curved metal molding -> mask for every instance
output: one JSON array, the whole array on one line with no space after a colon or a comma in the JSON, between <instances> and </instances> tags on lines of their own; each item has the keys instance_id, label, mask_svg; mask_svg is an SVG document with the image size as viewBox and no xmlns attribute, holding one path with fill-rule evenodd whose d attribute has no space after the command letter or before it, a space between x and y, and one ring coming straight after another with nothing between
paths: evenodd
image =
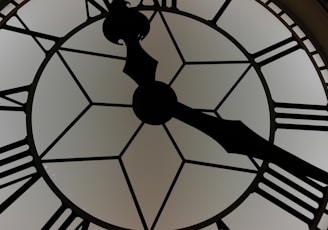
<instances>
[{"instance_id":1,"label":"curved metal molding","mask_svg":"<svg viewBox=\"0 0 328 230\"><path fill-rule=\"evenodd\" d=\"M316 47L321 57L328 67L328 29L328 19L327 0L308 0L304 1L286 0L272 0L272 2L278 5L282 9L289 14L292 18L301 28L307 35L311 41ZM322 4L326 5L325 9Z\"/></svg>"},{"instance_id":2,"label":"curved metal molding","mask_svg":"<svg viewBox=\"0 0 328 230\"><path fill-rule=\"evenodd\" d=\"M328 0L318 0L321 5L328 11Z\"/></svg>"}]
</instances>

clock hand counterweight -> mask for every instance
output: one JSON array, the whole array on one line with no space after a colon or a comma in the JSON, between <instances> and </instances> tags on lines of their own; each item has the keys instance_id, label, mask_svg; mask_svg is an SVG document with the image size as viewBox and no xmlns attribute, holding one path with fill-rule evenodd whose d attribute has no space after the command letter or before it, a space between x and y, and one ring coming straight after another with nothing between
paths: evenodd
<instances>
[{"instance_id":1,"label":"clock hand counterweight","mask_svg":"<svg viewBox=\"0 0 328 230\"><path fill-rule=\"evenodd\" d=\"M110 8L114 10L108 14L103 24L103 31L106 38L112 43L119 44L119 39L123 40L127 48L126 62L123 71L125 73L139 85L133 96L133 109L137 117L144 122L153 125L160 125L172 118L173 113L173 109L177 101L174 91L167 85L161 82L155 81L156 70L158 62L143 49L140 44L140 40L148 34L150 27L150 23L146 16L137 11L127 7L127 2L123 0L113 0Z\"/></svg>"},{"instance_id":2,"label":"clock hand counterweight","mask_svg":"<svg viewBox=\"0 0 328 230\"><path fill-rule=\"evenodd\" d=\"M123 0L113 0L111 7L112 11L108 15L104 21L103 26L103 32L106 38L112 43L119 44L120 40L123 40L127 48L126 63L123 72L132 78L139 85L153 82L155 78L156 69L158 61L153 58L141 47L140 42L148 33L150 28L150 23L146 16L139 12L127 7L127 2Z\"/></svg>"}]
</instances>

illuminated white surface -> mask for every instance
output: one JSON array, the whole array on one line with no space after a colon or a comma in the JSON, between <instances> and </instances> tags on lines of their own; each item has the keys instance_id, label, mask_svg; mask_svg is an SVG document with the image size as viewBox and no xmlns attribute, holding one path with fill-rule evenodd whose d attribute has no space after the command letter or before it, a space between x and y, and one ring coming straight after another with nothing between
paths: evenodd
<instances>
[{"instance_id":1,"label":"illuminated white surface","mask_svg":"<svg viewBox=\"0 0 328 230\"><path fill-rule=\"evenodd\" d=\"M72 164L70 168L65 164L47 165L50 175L61 190L79 206L107 221L133 228L140 228L140 223L134 209L132 201L127 198L120 202L122 216L118 211L109 216L103 214L113 211L109 205L100 205L102 200L110 197L109 202L119 202L116 198L129 197L117 162L111 161L99 164L91 163L83 167L75 167L80 163ZM251 178L244 179L244 175L233 179L233 185L213 203L223 183L215 184L219 170L212 174L206 169L200 172L192 166L186 165L172 195L172 199L168 203L158 224L158 229L163 229L196 223L210 217L223 209L239 195L243 192L250 182ZM40 153L51 143L73 118L87 106L86 102L60 61L54 57L46 68L38 87L33 111L36 143ZM131 108L119 110L95 108L90 109L69 133L46 155L47 159L65 158L64 152L72 152L72 156L89 157L88 153L98 145L98 156L105 156L109 145L114 145L114 150L108 154L113 155L122 151L124 145L140 123L133 115ZM180 160L162 127L153 127L154 133L146 126L142 130L125 155L127 171L132 170L131 177L143 179L131 179L149 227L150 227L164 195L158 180L144 177L152 174L152 162L147 161L154 157L155 162L172 161L172 166L176 171ZM130 98L136 85L121 72L124 61L109 60L62 52L92 99L98 102L131 104ZM186 66L172 86L176 91L180 100L192 106L205 109L213 109L234 82L233 77L238 78L248 65L236 65L232 67L227 65L193 66ZM235 1L239 4L232 4L220 20L218 24L230 33L252 53L291 35L273 17L252 1ZM263 71L274 99L289 102L326 104L326 99L322 87L309 62L304 59L304 54L299 54L294 59L293 55L285 57L292 63L283 68L275 66L278 62L265 66ZM186 59L190 61L213 60L245 60L244 55L219 34L212 30L193 22L189 24L185 18L168 15L167 19ZM268 111L265 95L256 73L252 68L218 113L228 119L240 119L257 132L267 139L269 134ZM85 19L84 2L62 1L64 8L54 9L58 5L45 1L34 1L21 10L21 16L31 29L61 36L65 34ZM187 129L173 119L168 123L168 127L185 156L213 163L223 163L252 168L248 160L238 156L226 154L221 148L223 160L216 159L214 154L220 147L204 135ZM169 83L177 70L181 61L173 48L163 24L158 16L154 18L151 34L142 42L145 49L160 62L158 69L158 79ZM327 165L323 163L326 134L316 132L312 135L301 132L276 132L275 143L328 171ZM228 226L233 229L243 229L247 223L249 229L278 229L276 219L288 219L288 215L283 215L280 209L273 207L265 217L261 217L262 223L254 220L260 217L256 214L268 209L271 205L266 202L260 204L263 198L251 196L236 213L224 219ZM20 69L5 68L3 89L16 86L11 77L24 76L17 79L20 85L31 81L41 59L38 54L42 53L32 40L22 36L17 42L24 42L31 51L19 50L18 58L26 56L20 63L25 63ZM116 46L104 40L100 32L100 23L96 23L72 37L64 46L124 56L124 46ZM200 14L206 18L215 13L216 0L205 3L181 1L181 9L191 9L195 14L199 5L210 7L213 12L200 10ZM1 127L23 130L22 118L3 115ZM123 182L103 183L94 180L103 173L117 173ZM57 199L47 199L49 203L42 219L47 220L59 204ZM35 229L45 221L31 224L29 218L16 223L19 230L27 222L30 229ZM6 144L26 134L21 132L10 137L6 134L1 140ZM40 182L40 188L35 187L44 198L48 192L45 184ZM292 220L285 225L296 227L288 229L307 229L300 223L296 223ZM193 145L197 137L199 152L208 151L202 159L197 154ZM213 78L215 72L220 72L220 76L229 77L229 81L224 80L224 84L219 84L220 79ZM154 174L167 180L165 169L171 166L165 166ZM198 82L199 75L204 75L209 78L208 85ZM18 213L9 211L0 217L7 220ZM85 168L96 172L76 181L77 177L87 172ZM307 156L310 149L316 149L317 160ZM128 160L130 156L140 159L149 156L143 168L143 161ZM300 60L305 64L300 68L287 70L288 66L299 65ZM231 182L228 173L221 179L229 186ZM147 201L147 197L151 195L155 182L157 194ZM257 17L267 17L267 23L258 23ZM64 80L56 78L56 82L47 82L52 75L58 76ZM157 137L152 146L146 146L147 140ZM93 121L102 121L107 125L92 126ZM1 31L1 39L12 39L5 32ZM114 117L120 121L107 124L106 120ZM25 199L27 201L37 194L30 191ZM166 148L171 149L171 157L165 159ZM244 18L233 18L240 9ZM215 84L219 85L218 95L214 96ZM9 66L13 58L17 64L16 54L7 61ZM113 183L120 186L114 192L111 188ZM97 196L88 197L97 187ZM290 90L296 81L298 85L297 90ZM303 142L310 137L317 136L313 141ZM81 198L76 195L80 193L79 186L83 186ZM208 29L205 42L201 36ZM299 142L306 143L303 147L296 148ZM151 155L155 151L163 160ZM133 147L140 156L133 156ZM183 196L189 189L192 196ZM61 16L49 13L61 11ZM89 144L85 144L88 138L94 138ZM211 192L204 188L214 186ZM178 29L186 24L188 29ZM268 26L271 32L264 32ZM167 190L169 183L162 187ZM259 212L249 212L249 208ZM33 6L41 7L34 11ZM47 14L40 10L48 9ZM307 91L317 93L308 95ZM235 183L239 180L246 184ZM238 192L232 194L229 189ZM117 195L108 197L108 193ZM102 138L95 138L99 133ZM286 136L293 142L286 141ZM78 144L71 145L71 140ZM29 58L35 54L36 59ZM229 16L230 10L235 12ZM299 76L307 76L300 80ZM140 168L146 170L139 173ZM90 180L96 184L88 184ZM196 94L201 96L193 99ZM90 38L88 30L92 31ZM110 177L112 182L116 177ZM17 205L8 210L14 210ZM160 145L161 152L157 153ZM10 122L3 122L7 118Z\"/></svg>"}]
</instances>

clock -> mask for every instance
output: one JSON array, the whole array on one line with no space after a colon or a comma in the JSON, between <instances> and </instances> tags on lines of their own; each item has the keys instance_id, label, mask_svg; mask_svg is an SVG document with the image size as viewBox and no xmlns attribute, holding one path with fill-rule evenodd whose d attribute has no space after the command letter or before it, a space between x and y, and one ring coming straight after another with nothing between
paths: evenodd
<instances>
[{"instance_id":1,"label":"clock","mask_svg":"<svg viewBox=\"0 0 328 230\"><path fill-rule=\"evenodd\" d=\"M326 152L328 131L327 90L328 75L325 42L314 36L306 18L301 22L288 5L289 1L241 0L161 0L111 0L54 0L10 0L0 2L0 55L1 59L0 98L0 154L0 227L7 229L200 229L208 230L269 229L328 229L328 169ZM311 6L327 19L327 12L314 1Z\"/></svg>"}]
</instances>

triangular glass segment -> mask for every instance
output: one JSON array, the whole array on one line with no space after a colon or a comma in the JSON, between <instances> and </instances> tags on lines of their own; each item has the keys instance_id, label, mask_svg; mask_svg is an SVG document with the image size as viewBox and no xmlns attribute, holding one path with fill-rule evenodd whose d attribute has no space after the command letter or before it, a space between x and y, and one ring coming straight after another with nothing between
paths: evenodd
<instances>
[{"instance_id":1,"label":"triangular glass segment","mask_svg":"<svg viewBox=\"0 0 328 230\"><path fill-rule=\"evenodd\" d=\"M20 28L24 29L23 28L23 24L22 26L21 22L18 21L17 17L11 17L6 23L7 25L14 26Z\"/></svg>"},{"instance_id":2,"label":"triangular glass segment","mask_svg":"<svg viewBox=\"0 0 328 230\"><path fill-rule=\"evenodd\" d=\"M143 214L147 224L150 230L154 222L156 216L159 212L167 195L177 173L181 162L178 154L166 133L164 131L161 126L144 126L131 145L123 157L125 167Z\"/></svg>"},{"instance_id":3,"label":"triangular glass segment","mask_svg":"<svg viewBox=\"0 0 328 230\"><path fill-rule=\"evenodd\" d=\"M47 172L58 188L76 205L88 213L108 223L125 228L134 229L142 229L141 222L136 209L135 205L128 187L118 160L108 160L110 161L82 162L50 163L45 165Z\"/></svg>"},{"instance_id":4,"label":"triangular glass segment","mask_svg":"<svg viewBox=\"0 0 328 230\"><path fill-rule=\"evenodd\" d=\"M72 52L81 52L79 53L91 52L95 55L104 56L112 56L117 59L124 60L126 53L126 47L123 45L114 44L107 40L103 34L102 28L103 20L100 20L86 27L79 31L71 37L68 41L63 44L63 47L66 48L71 49Z\"/></svg>"},{"instance_id":5,"label":"triangular glass segment","mask_svg":"<svg viewBox=\"0 0 328 230\"><path fill-rule=\"evenodd\" d=\"M91 55L66 51L62 51L62 53L70 67L74 72L77 78L87 92L91 99L95 103L121 104L128 105L132 105L133 92L137 86L133 80L123 72L123 69L125 64L125 60L120 60L113 58L106 58L95 55Z\"/></svg>"},{"instance_id":6,"label":"triangular glass segment","mask_svg":"<svg viewBox=\"0 0 328 230\"><path fill-rule=\"evenodd\" d=\"M151 26L149 34L142 40L141 44L148 54L158 61L158 64L156 74L156 80L168 83L172 80L179 69L183 64L178 52L179 48L174 45L174 40L170 37L168 29L165 27L165 23L161 17L159 13L157 13L151 22Z\"/></svg>"},{"instance_id":7,"label":"triangular glass segment","mask_svg":"<svg viewBox=\"0 0 328 230\"><path fill-rule=\"evenodd\" d=\"M178 229L186 227L190 227L194 225L209 219L223 211L228 207L238 198L239 198L248 187L254 178L254 175L202 166L189 164L186 164L183 169L181 174L178 180L159 220L157 227L159 229Z\"/></svg>"},{"instance_id":8,"label":"triangular glass segment","mask_svg":"<svg viewBox=\"0 0 328 230\"><path fill-rule=\"evenodd\" d=\"M0 96L0 105L5 106L15 106L17 107L22 106L27 102L28 92L27 93L28 88L26 86L25 91L22 87L22 90L19 90L10 94L9 93L2 96ZM20 88L19 86L18 89ZM11 90L10 88L9 90ZM12 90L14 90L13 88Z\"/></svg>"},{"instance_id":9,"label":"triangular glass segment","mask_svg":"<svg viewBox=\"0 0 328 230\"><path fill-rule=\"evenodd\" d=\"M71 161L88 160L95 160L95 158L111 158L116 157L121 153L140 124L140 122L134 114L131 108L121 108L97 106L92 106L68 132L64 135L61 138L46 155L43 159L45 160L58 161L62 160Z\"/></svg>"},{"instance_id":10,"label":"triangular glass segment","mask_svg":"<svg viewBox=\"0 0 328 230\"><path fill-rule=\"evenodd\" d=\"M55 42L47 39L38 38L38 40L43 48L48 51L49 50L55 45Z\"/></svg>"},{"instance_id":11,"label":"triangular glass segment","mask_svg":"<svg viewBox=\"0 0 328 230\"><path fill-rule=\"evenodd\" d=\"M97 16L106 11L107 11L106 6L104 2L106 1L109 2L109 0L103 0L105 1L99 0L85 0L87 15L89 17L93 17Z\"/></svg>"},{"instance_id":12,"label":"triangular glass segment","mask_svg":"<svg viewBox=\"0 0 328 230\"><path fill-rule=\"evenodd\" d=\"M263 86L257 74L254 69L250 69L250 70L240 82L234 90L225 101L219 109L218 111L221 116L226 119L233 120L240 120L246 125L254 131L263 137L267 139L269 138L270 130L270 120L268 103L266 94Z\"/></svg>"},{"instance_id":13,"label":"triangular glass segment","mask_svg":"<svg viewBox=\"0 0 328 230\"><path fill-rule=\"evenodd\" d=\"M75 120L88 105L87 95L83 94L83 90L74 79L70 72L65 66L63 62L58 56L54 56L47 65L41 76L36 88L35 94L33 98L32 114L33 134L34 139L37 150L40 154L69 126L73 120Z\"/></svg>"},{"instance_id":14,"label":"triangular glass segment","mask_svg":"<svg viewBox=\"0 0 328 230\"><path fill-rule=\"evenodd\" d=\"M228 153L224 150L222 146L213 139L200 131L177 120L173 118L167 125L174 139L182 154L186 160L194 163L200 165L208 165L209 167L227 169L225 170L239 171L247 173L256 174L256 169L253 164L248 158L248 157L237 154Z\"/></svg>"},{"instance_id":15,"label":"triangular glass segment","mask_svg":"<svg viewBox=\"0 0 328 230\"><path fill-rule=\"evenodd\" d=\"M1 69L1 81L0 90L5 90L19 86L28 85L32 82L36 72L40 65L44 57L44 53L32 38L23 34L6 30L0 30L1 39L0 40L0 60L2 64ZM6 43L6 41L10 41L10 44ZM16 47L25 47L20 49ZM12 50L15 49L15 52Z\"/></svg>"},{"instance_id":16,"label":"triangular glass segment","mask_svg":"<svg viewBox=\"0 0 328 230\"><path fill-rule=\"evenodd\" d=\"M187 62L210 61L247 61L247 59L243 53L227 38L214 29L200 22L187 17L180 16L167 13L165 17L168 23L170 29L184 57Z\"/></svg>"},{"instance_id":17,"label":"triangular glass segment","mask_svg":"<svg viewBox=\"0 0 328 230\"><path fill-rule=\"evenodd\" d=\"M175 91L179 101L191 107L201 109L215 109L218 104L223 100L232 88L238 81L238 80L246 69L248 65L246 64L203 64L199 65L186 65L175 81L173 82L172 87Z\"/></svg>"}]
</instances>

